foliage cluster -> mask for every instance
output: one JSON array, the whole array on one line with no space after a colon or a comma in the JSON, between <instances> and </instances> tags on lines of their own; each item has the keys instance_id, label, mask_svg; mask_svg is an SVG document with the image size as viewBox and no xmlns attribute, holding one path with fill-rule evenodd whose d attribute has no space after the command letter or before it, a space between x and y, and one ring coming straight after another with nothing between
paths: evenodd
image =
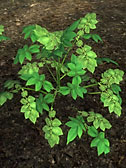
<instances>
[{"instance_id":1,"label":"foliage cluster","mask_svg":"<svg viewBox=\"0 0 126 168\"><path fill-rule=\"evenodd\" d=\"M24 39L30 38L32 43L31 46L26 45L22 48L18 50L17 54L14 60L14 64L20 63L22 67L18 73L20 80L7 80L3 86L3 90L0 94L0 105L3 105L9 98L9 100L13 98L13 94L20 92L22 97L20 102L22 103L21 111L24 115L25 119L29 119L34 125L37 121L37 118L44 113L46 113L45 124L42 129L45 134L45 139L47 139L50 146L52 147L56 144L60 144L60 136L64 134L61 128L62 122L56 117L55 102L56 97L63 95L64 96L70 95L75 101L79 97L84 100L85 94L96 94L100 95L100 99L104 106L104 107L108 107L108 111L111 113L113 112L120 117L122 107L121 109L122 100L120 95L121 89L119 85L123 78L124 72L119 69L109 69L102 73L100 81L96 81L92 84L93 79L88 76L89 72L93 77L96 67L104 61L108 63L113 63L118 67L118 63L108 58L98 58L92 47L87 44L86 40L90 39L96 42L103 41L99 35L90 33L91 29L96 29L97 22L95 13L88 13L85 17L81 18L65 29L60 31L50 32L39 25L31 25L27 26L23 29ZM81 138L83 133L86 133L93 138L91 143L91 147L96 147L97 149L98 155L107 154L110 150L110 145L109 141L105 136L105 130L111 128L112 126L108 120L104 118L102 114L91 111L88 112L77 109L77 113L76 117L69 117L69 121L65 125L69 127L67 138L67 145L77 137ZM6 40L7 38L1 34L4 30L2 24L0 27L0 40ZM87 88L96 87L100 90L96 92L89 92ZM51 80L43 73L43 69L47 69L51 76ZM69 78L71 82L68 82L62 86L61 82L65 77ZM36 93L37 96L29 95L28 91L32 91ZM21 81L22 79L26 82L25 86L22 86ZM32 62L33 56L38 61ZM74 53L73 48L76 48ZM87 81L89 85L86 85Z\"/></svg>"}]
</instances>

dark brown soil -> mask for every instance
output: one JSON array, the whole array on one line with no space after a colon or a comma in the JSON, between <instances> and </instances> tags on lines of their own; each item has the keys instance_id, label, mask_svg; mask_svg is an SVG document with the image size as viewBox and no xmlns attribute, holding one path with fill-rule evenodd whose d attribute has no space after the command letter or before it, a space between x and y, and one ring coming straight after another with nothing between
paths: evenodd
<instances>
[{"instance_id":1,"label":"dark brown soil","mask_svg":"<svg viewBox=\"0 0 126 168\"><path fill-rule=\"evenodd\" d=\"M68 145L66 145L66 140L67 130L65 126L61 126L64 132L64 136L61 136L60 144L51 149L44 137L43 132L39 131L44 124L44 118L41 116L35 126L29 120L25 120L23 115L20 111L20 95L16 95L13 100L9 101L0 108L0 167L3 168L126 168L126 86L125 79L121 84L122 92L121 96L123 100L122 108L123 108L121 117L117 118L114 114L110 115L107 109L102 107L104 106L99 101L99 97L87 95L84 100L78 98L76 102L67 97L61 97L56 100L55 107L57 113L57 117L60 118L63 124L68 120L68 116L75 116L76 114L75 108L82 110L89 110L93 108L95 112L98 112L102 114L111 122L112 126L110 130L106 131L106 135L111 144L111 152L106 155L97 156L97 152L95 148L90 148L91 138L84 134L81 139L77 139ZM94 44L93 48L99 57L108 57L116 61L120 64L120 69L126 71L126 0L69 0L13 0L1 0L0 5L0 24L4 24L5 28L6 36L10 37L11 41L2 42L0 45L0 88L2 83L8 79L15 79L19 66L13 65L13 60L16 55L18 49L22 47L25 43L21 34L23 27L30 24L38 24L52 31L64 29L74 21L85 15L88 12L95 12L99 21L96 32L102 37L103 43ZM99 67L96 71L96 76L98 76L106 69L116 67L116 66L106 64Z\"/></svg>"}]
</instances>

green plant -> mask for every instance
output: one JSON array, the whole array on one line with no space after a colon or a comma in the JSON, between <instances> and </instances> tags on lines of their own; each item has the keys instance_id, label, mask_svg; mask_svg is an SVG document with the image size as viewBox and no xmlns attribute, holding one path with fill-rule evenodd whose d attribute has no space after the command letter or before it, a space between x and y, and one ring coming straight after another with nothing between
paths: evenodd
<instances>
[{"instance_id":1,"label":"green plant","mask_svg":"<svg viewBox=\"0 0 126 168\"><path fill-rule=\"evenodd\" d=\"M70 95L75 100L79 97L83 99L85 94L96 94L100 95L100 99L103 103L104 107L108 107L110 113L114 112L116 115L121 116L121 105L122 101L120 94L121 89L119 85L123 78L124 72L119 69L108 69L103 74L102 72L100 82L93 78L96 67L104 61L108 63L110 62L117 65L119 64L109 58L98 58L95 52L93 51L91 46L87 45L85 41L90 38L97 42L102 40L99 35L90 33L90 29L95 29L98 22L95 13L88 13L85 17L81 18L64 30L52 32L50 32L46 29L38 25L32 25L28 26L23 29L24 39L30 38L32 42L31 46L26 45L21 49L19 49L14 60L14 64L20 63L22 67L18 74L20 79L26 81L26 86L22 86L21 82L17 80L9 80L4 83L3 92L0 93L0 105L3 105L7 99L12 99L14 93L21 92L21 102L22 106L20 111L24 113L25 119L30 119L31 122L35 124L38 117L46 111L48 115L45 119L46 125L41 129L45 132L45 137L52 148L55 144L59 144L59 138L63 133L61 127L61 121L56 116L56 112L54 108L56 97L63 95ZM100 114L93 111L88 112L77 109L77 117L69 117L70 121L65 124L70 128L67 137L67 145L77 137L81 138L84 131L88 133L87 134L94 138L91 143L91 147L97 147L98 155L103 153L106 154L110 151L110 145L109 140L105 138L105 130L112 127L109 121ZM66 77L67 77L72 81L62 86L61 81ZM90 92L87 88L96 87L100 90L96 92ZM51 75L46 76L43 72L46 68ZM33 95L29 95L30 90L37 94ZM31 61L33 56L36 58L36 62ZM85 85L87 81L89 85ZM75 53L73 49L73 48L75 48ZM90 73L92 77L88 75Z\"/></svg>"},{"instance_id":2,"label":"green plant","mask_svg":"<svg viewBox=\"0 0 126 168\"><path fill-rule=\"evenodd\" d=\"M9 38L3 35L2 35L4 31L4 26L2 25L0 25L0 42L4 40L9 40Z\"/></svg>"}]
</instances>

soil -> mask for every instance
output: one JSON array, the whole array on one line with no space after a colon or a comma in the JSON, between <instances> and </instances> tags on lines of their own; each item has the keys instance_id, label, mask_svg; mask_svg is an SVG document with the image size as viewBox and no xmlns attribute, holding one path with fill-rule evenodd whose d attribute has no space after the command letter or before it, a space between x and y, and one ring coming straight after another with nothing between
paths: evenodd
<instances>
[{"instance_id":1,"label":"soil","mask_svg":"<svg viewBox=\"0 0 126 168\"><path fill-rule=\"evenodd\" d=\"M57 98L55 104L55 109L57 112L57 117L62 121L63 125L68 121L68 116L76 116L76 108L80 110L86 110L88 111L93 108L95 112L99 112L112 123L112 128L106 131L106 136L109 140L111 145L111 150L110 154L97 156L96 148L90 148L91 138L85 134L83 135L81 139L78 138L66 146L66 139L67 131L66 126L62 126L65 135L61 136L60 144L51 149L44 137L44 135L41 129L44 124L44 116L40 117L34 126L29 120L25 120L23 115L20 111L21 104L20 103L20 94L15 95L14 99L4 104L0 109L0 167L3 168L126 168L126 106L125 104L126 96L125 92L126 88L125 79L126 79L124 75L124 80L121 84L122 91L121 96L123 100L122 109L122 113L120 117L118 117L113 113L110 115L107 108L103 108L103 104L99 101L99 97L97 96L86 95L84 100L78 98L76 102L72 100L72 98L66 96L64 97ZM103 40L103 43L93 43L93 49L99 57L108 57L118 62L120 66L119 68L126 72L126 56L125 58L126 48L126 4L126 0L72 0L1 0L0 5L0 24L5 25L5 35L12 39L8 41L2 42L0 46L0 90L2 86L2 83L8 79L16 79L17 77L16 73L20 67L19 65L13 65L13 61L18 49L22 47L26 43L21 33L24 26L32 24L38 24L46 28L50 31L60 30L64 29L73 22L89 12L96 12L98 20L97 28L95 32L101 36ZM105 64L96 69L96 77L109 68L117 68L116 65L110 64Z\"/></svg>"}]
</instances>

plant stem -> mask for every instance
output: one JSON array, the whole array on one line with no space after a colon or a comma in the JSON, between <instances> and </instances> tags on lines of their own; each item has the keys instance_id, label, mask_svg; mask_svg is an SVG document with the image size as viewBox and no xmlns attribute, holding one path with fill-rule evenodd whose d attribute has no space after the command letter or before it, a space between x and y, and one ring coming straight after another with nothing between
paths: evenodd
<instances>
[{"instance_id":1,"label":"plant stem","mask_svg":"<svg viewBox=\"0 0 126 168\"><path fill-rule=\"evenodd\" d=\"M68 54L73 47L72 45L72 47L68 49L67 54L66 53L61 64L63 65Z\"/></svg>"},{"instance_id":2,"label":"plant stem","mask_svg":"<svg viewBox=\"0 0 126 168\"><path fill-rule=\"evenodd\" d=\"M55 77L47 64L46 65L46 66L48 70L52 76L56 83L57 83L57 81Z\"/></svg>"},{"instance_id":3,"label":"plant stem","mask_svg":"<svg viewBox=\"0 0 126 168\"><path fill-rule=\"evenodd\" d=\"M57 88L54 93L54 100L51 105L51 108L53 108L53 107L57 93L57 91L58 93Z\"/></svg>"},{"instance_id":4,"label":"plant stem","mask_svg":"<svg viewBox=\"0 0 126 168\"><path fill-rule=\"evenodd\" d=\"M90 92L87 94L101 94L103 92Z\"/></svg>"},{"instance_id":5,"label":"plant stem","mask_svg":"<svg viewBox=\"0 0 126 168\"><path fill-rule=\"evenodd\" d=\"M64 74L60 79L61 80L68 74Z\"/></svg>"},{"instance_id":6,"label":"plant stem","mask_svg":"<svg viewBox=\"0 0 126 168\"><path fill-rule=\"evenodd\" d=\"M93 84L92 84L85 86L83 87L85 88L89 88L90 87L97 86L99 84L97 83Z\"/></svg>"},{"instance_id":7,"label":"plant stem","mask_svg":"<svg viewBox=\"0 0 126 168\"><path fill-rule=\"evenodd\" d=\"M57 69L57 76L58 78L57 77L58 88L60 88L60 73L61 69L60 62L60 58L58 58L58 64L59 62Z\"/></svg>"},{"instance_id":8,"label":"plant stem","mask_svg":"<svg viewBox=\"0 0 126 168\"><path fill-rule=\"evenodd\" d=\"M36 92L34 89L30 88L22 87L23 89L35 91ZM42 92L43 94L47 94L47 92L40 90L37 92Z\"/></svg>"}]
</instances>

